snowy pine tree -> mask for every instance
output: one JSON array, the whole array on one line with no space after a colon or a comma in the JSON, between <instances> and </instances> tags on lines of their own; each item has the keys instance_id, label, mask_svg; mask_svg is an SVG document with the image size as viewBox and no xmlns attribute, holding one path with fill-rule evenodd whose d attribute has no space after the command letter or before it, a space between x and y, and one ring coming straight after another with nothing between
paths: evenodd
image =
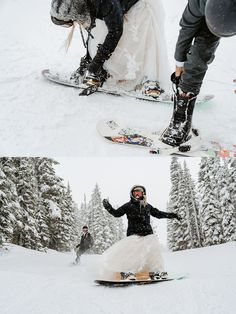
<instances>
[{"instance_id":1,"label":"snowy pine tree","mask_svg":"<svg viewBox=\"0 0 236 314\"><path fill-rule=\"evenodd\" d=\"M21 215L20 206L18 200L18 196L16 190L15 183L10 179L14 179L14 173L11 166L14 163L12 159L4 158L0 158L0 237L3 242L9 242L19 244L21 232L22 225L21 220Z\"/></svg>"},{"instance_id":2,"label":"snowy pine tree","mask_svg":"<svg viewBox=\"0 0 236 314\"><path fill-rule=\"evenodd\" d=\"M234 205L234 211L235 217L236 219L236 158L228 158L227 161L229 172L229 189L230 197L233 207Z\"/></svg>"},{"instance_id":3,"label":"snowy pine tree","mask_svg":"<svg viewBox=\"0 0 236 314\"><path fill-rule=\"evenodd\" d=\"M236 240L236 219L234 210L235 210L231 200L230 189L230 175L226 160L223 160L223 163L221 173L220 172L221 177L219 181L220 183L220 206L222 210L223 217L222 221L223 235L223 241L226 242Z\"/></svg>"},{"instance_id":4,"label":"snowy pine tree","mask_svg":"<svg viewBox=\"0 0 236 314\"><path fill-rule=\"evenodd\" d=\"M199 210L200 216L200 221L203 239L203 246L207 246L222 243L223 238L222 221L222 213L217 195L216 193L217 189L217 184L214 175L214 158L202 158L201 161L199 173L199 194L200 206Z\"/></svg>"},{"instance_id":5,"label":"snowy pine tree","mask_svg":"<svg viewBox=\"0 0 236 314\"><path fill-rule=\"evenodd\" d=\"M179 221L175 219L168 222L167 229L167 234L168 244L169 248L174 251L179 250L183 250L189 248L191 248L192 244L191 239L189 217L189 213L186 201L185 190L185 183L182 170L177 158L173 157L171 162L170 171L172 187L171 188L170 197L167 210L171 212L177 213L182 219Z\"/></svg>"},{"instance_id":6,"label":"snowy pine tree","mask_svg":"<svg viewBox=\"0 0 236 314\"><path fill-rule=\"evenodd\" d=\"M185 187L184 192L185 190L185 200L187 208L189 225L190 230L191 242L191 248L200 247L201 245L201 238L202 238L200 230L199 211L199 205L197 201L196 193L195 188L195 184L192 178L189 170L187 167L186 162L184 162L183 176Z\"/></svg>"},{"instance_id":7,"label":"snowy pine tree","mask_svg":"<svg viewBox=\"0 0 236 314\"><path fill-rule=\"evenodd\" d=\"M17 161L18 161L17 174L16 173L17 180L16 187L19 198L19 201L22 212L22 224L23 224L21 232L21 245L27 248L35 249L39 249L41 246L37 228L37 222L36 215L38 208L38 200L39 202L37 179L36 181L35 163L33 158L18 158Z\"/></svg>"},{"instance_id":8,"label":"snowy pine tree","mask_svg":"<svg viewBox=\"0 0 236 314\"><path fill-rule=\"evenodd\" d=\"M44 245L52 249L58 250L60 251L64 249L64 241L62 237L62 229L63 227L61 223L62 217L62 209L60 206L63 202L62 200L64 195L63 192L64 185L63 187L62 179L56 175L54 167L57 163L56 161L50 158L37 158L36 161L37 176L39 189L40 193L41 203L41 209L43 212L42 216L43 220L41 227L44 227L44 230L40 230L40 235Z\"/></svg>"}]
</instances>

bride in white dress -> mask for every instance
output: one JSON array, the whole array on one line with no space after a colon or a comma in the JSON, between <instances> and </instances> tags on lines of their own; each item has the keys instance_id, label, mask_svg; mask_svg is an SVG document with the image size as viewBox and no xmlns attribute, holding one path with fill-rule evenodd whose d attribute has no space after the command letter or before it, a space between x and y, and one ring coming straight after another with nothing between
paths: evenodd
<instances>
[{"instance_id":1,"label":"bride in white dress","mask_svg":"<svg viewBox=\"0 0 236 314\"><path fill-rule=\"evenodd\" d=\"M162 5L161 0L139 0L124 16L123 34L114 52L109 59L105 62L104 67L111 76L107 81L107 85L111 84L115 84L123 88L131 90L137 85L149 80L154 82L157 81L164 90L169 87L170 76L169 65L167 55L164 30L164 11ZM96 20L96 26L92 31L93 39L89 41L89 49L92 59L95 55L98 44L103 42L107 33L107 28L104 22L100 20Z\"/></svg>"},{"instance_id":2,"label":"bride in white dress","mask_svg":"<svg viewBox=\"0 0 236 314\"><path fill-rule=\"evenodd\" d=\"M170 74L165 41L164 26L164 11L162 5L162 0L139 0L132 5L136 1L116 0L110 0L107 2L96 0L52 0L51 16L54 23L63 26L72 26L76 22L87 28L95 22L95 27L92 28L91 35L88 41L88 50L91 57L92 61L88 67L88 72L95 58L98 59L98 53L102 54L105 50L105 56L102 62L103 68L108 72L109 76L106 82L107 87L115 86L125 90L134 90L137 85L144 84L148 81L150 87L155 89L156 85L164 89L169 88L169 78ZM116 19L123 23L123 31L121 37L116 40L116 29L111 29L118 26ZM94 6L96 12L93 16L89 4ZM109 14L109 24L111 28L108 33L107 19ZM108 37L113 44L108 46ZM123 6L130 7L127 11ZM125 13L122 17L122 9ZM92 16L98 17L93 20ZM144 91L148 91L147 87ZM112 53L109 53L109 48Z\"/></svg>"}]
</instances>

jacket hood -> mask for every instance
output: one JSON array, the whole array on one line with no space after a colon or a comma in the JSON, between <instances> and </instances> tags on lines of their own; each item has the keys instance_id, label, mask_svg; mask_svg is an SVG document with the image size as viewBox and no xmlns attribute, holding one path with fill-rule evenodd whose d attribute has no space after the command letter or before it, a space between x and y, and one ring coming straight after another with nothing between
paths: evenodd
<instances>
[{"instance_id":1,"label":"jacket hood","mask_svg":"<svg viewBox=\"0 0 236 314\"><path fill-rule=\"evenodd\" d=\"M146 190L144 186L140 185L135 185L131 188L130 193L130 197L131 201L137 203L141 203L139 204L145 207L147 203L146 202ZM142 199L136 199L133 195L133 193L135 189L142 189L143 193L143 195Z\"/></svg>"},{"instance_id":2,"label":"jacket hood","mask_svg":"<svg viewBox=\"0 0 236 314\"><path fill-rule=\"evenodd\" d=\"M90 8L89 7L87 0L52 0L50 13L52 17L62 21L75 21L83 25L86 24L86 26L91 24Z\"/></svg>"}]
</instances>

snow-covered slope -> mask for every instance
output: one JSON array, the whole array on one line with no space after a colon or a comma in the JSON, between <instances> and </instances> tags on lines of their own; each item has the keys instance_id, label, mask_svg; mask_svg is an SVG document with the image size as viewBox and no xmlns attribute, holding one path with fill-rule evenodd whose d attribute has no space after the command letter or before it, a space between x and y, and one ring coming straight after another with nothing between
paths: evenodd
<instances>
[{"instance_id":1,"label":"snow-covered slope","mask_svg":"<svg viewBox=\"0 0 236 314\"><path fill-rule=\"evenodd\" d=\"M153 313L166 314L234 314L236 310L236 272L235 268L236 260L236 242L222 245L173 253L165 253L166 267L169 273L189 274L187 279L146 286L137 286L118 288L111 288L96 286L93 282L97 275L99 260L99 255L82 256L81 266L70 266L75 256L71 253L60 253L52 251L45 253L29 250L12 245L8 245L8 252L2 253L0 250L0 294L1 314L14 314L18 313L31 314L89 314L93 313L114 314L149 314Z\"/></svg>"},{"instance_id":2,"label":"snow-covered slope","mask_svg":"<svg viewBox=\"0 0 236 314\"><path fill-rule=\"evenodd\" d=\"M55 85L45 81L41 76L41 70L47 68L71 71L77 68L84 51L78 29L71 48L67 56L62 46L68 34L68 29L57 27L51 23L49 13L51 0L0 0L0 35L1 39L0 60L0 98L1 112L0 135L0 149L1 155L42 155L65 156L140 156L146 155L146 151L124 147L111 145L101 139L96 131L96 122L102 118L114 118L132 126L147 127L161 131L168 125L172 111L172 105L157 104L98 94L87 97L78 97L78 90ZM215 94L215 100L197 107L194 118L195 125L201 130L204 141L214 138L226 144L235 142L236 128L235 124L236 110L236 97L233 92L234 86L232 81L236 76L236 61L235 56L236 38L223 39L217 52L217 56L208 73L202 92ZM174 69L173 54L178 33L178 22L187 0L170 1L166 0L162 2L166 13L166 25L167 54L170 60L172 69Z\"/></svg>"}]
</instances>

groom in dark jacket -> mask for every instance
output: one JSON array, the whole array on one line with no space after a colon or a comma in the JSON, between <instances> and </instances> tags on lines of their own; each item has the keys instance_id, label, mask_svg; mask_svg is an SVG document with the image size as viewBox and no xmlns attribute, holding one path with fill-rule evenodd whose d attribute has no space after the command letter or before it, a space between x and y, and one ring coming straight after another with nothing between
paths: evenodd
<instances>
[{"instance_id":1,"label":"groom in dark jacket","mask_svg":"<svg viewBox=\"0 0 236 314\"><path fill-rule=\"evenodd\" d=\"M83 254L91 248L93 244L93 239L91 235L88 231L88 227L87 226L83 226L82 231L83 232L81 237L80 242L76 247L77 250L76 253L77 256L75 262L77 265L80 261L80 258L82 254Z\"/></svg>"},{"instance_id":2,"label":"groom in dark jacket","mask_svg":"<svg viewBox=\"0 0 236 314\"><path fill-rule=\"evenodd\" d=\"M191 128L192 117L195 103L198 95L209 64L214 60L215 52L219 44L220 37L228 37L236 35L236 0L188 0L188 3L183 13L180 23L181 27L175 50L176 70L171 77L172 81L176 86L176 90L174 100L174 112L169 126L162 135L162 141L167 144L173 146L178 146L185 142L189 139L189 135Z\"/></svg>"}]
</instances>

